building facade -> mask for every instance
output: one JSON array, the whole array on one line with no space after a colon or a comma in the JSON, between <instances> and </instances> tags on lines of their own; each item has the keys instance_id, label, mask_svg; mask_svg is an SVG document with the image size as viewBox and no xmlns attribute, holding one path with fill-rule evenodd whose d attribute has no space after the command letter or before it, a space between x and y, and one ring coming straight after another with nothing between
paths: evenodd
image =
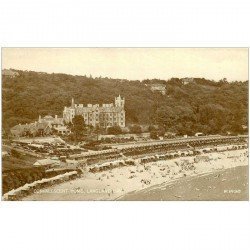
<instances>
[{"instance_id":1,"label":"building facade","mask_svg":"<svg viewBox=\"0 0 250 250\"><path fill-rule=\"evenodd\" d=\"M68 134L70 133L69 129L65 126L64 127L63 118L59 118L56 114L55 117L53 117L48 115L42 118L39 114L39 120L32 123L20 124L15 126L10 129L11 135L15 137L24 137L28 136L32 137L39 136L45 136L50 135L56 132L59 134Z\"/></svg>"},{"instance_id":2,"label":"building facade","mask_svg":"<svg viewBox=\"0 0 250 250\"><path fill-rule=\"evenodd\" d=\"M183 84L186 85L187 84L194 83L195 82L194 78L190 78L186 77L187 78L183 78L181 79Z\"/></svg>"},{"instance_id":3,"label":"building facade","mask_svg":"<svg viewBox=\"0 0 250 250\"><path fill-rule=\"evenodd\" d=\"M125 112L124 108L125 104L125 98L122 98L120 95L116 98L114 103L98 105L100 104L88 104L85 106L82 104L75 104L73 99L70 107L65 107L63 113L63 119L65 123L70 123L76 115L80 115L84 117L85 124L95 126L93 127L99 126L105 128L115 126L117 125L121 127L125 127Z\"/></svg>"},{"instance_id":4,"label":"building facade","mask_svg":"<svg viewBox=\"0 0 250 250\"><path fill-rule=\"evenodd\" d=\"M166 93L166 86L164 84L156 83L152 83L150 87L151 91L156 92L158 92L162 94L163 95L167 94Z\"/></svg>"}]
</instances>

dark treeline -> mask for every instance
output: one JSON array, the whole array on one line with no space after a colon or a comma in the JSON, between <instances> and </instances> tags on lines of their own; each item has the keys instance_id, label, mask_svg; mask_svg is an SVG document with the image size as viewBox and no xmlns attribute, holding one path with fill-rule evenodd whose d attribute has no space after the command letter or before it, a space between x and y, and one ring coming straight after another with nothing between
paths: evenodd
<instances>
[{"instance_id":1,"label":"dark treeline","mask_svg":"<svg viewBox=\"0 0 250 250\"><path fill-rule=\"evenodd\" d=\"M192 134L197 131L209 134L230 132L239 133L244 132L242 126L247 125L248 105L248 82L237 82L229 83L224 79L218 82L207 80L203 78L194 78L194 82L189 84L184 85L181 80L177 78L173 78L167 81L157 79L140 81L132 81L99 77L95 78L83 76L75 76L64 74L51 74L27 71L17 71L20 75L12 78L3 76L2 80L2 91L3 127L6 132L13 126L20 123L28 123L38 119L38 115L58 115L62 116L64 106L70 105L72 96L76 103L80 103L85 104L89 103L96 104L109 103L114 102L114 97L120 94L125 97L126 124L155 124L165 127L167 131L176 132L179 134ZM154 83L158 83L166 85L166 95L151 91L149 86Z\"/></svg>"}]
</instances>

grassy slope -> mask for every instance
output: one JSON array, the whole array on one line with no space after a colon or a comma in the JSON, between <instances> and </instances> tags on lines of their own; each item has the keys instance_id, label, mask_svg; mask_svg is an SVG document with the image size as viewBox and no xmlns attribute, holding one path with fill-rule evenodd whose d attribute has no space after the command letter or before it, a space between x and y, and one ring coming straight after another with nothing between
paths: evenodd
<instances>
[{"instance_id":1,"label":"grassy slope","mask_svg":"<svg viewBox=\"0 0 250 250\"><path fill-rule=\"evenodd\" d=\"M32 167L33 165L37 160L37 159L38 158L27 155L20 155L20 157L10 156L8 158L8 156L2 159L2 171L10 169L19 168L23 168Z\"/></svg>"}]
</instances>

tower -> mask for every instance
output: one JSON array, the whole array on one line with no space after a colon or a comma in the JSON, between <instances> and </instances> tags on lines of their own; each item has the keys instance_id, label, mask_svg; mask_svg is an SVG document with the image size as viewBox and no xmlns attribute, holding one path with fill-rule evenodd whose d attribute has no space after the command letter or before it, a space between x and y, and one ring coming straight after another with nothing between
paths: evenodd
<instances>
[{"instance_id":1,"label":"tower","mask_svg":"<svg viewBox=\"0 0 250 250\"><path fill-rule=\"evenodd\" d=\"M115 106L118 107L124 107L125 103L125 98L122 98L119 94L119 96L115 98Z\"/></svg>"},{"instance_id":2,"label":"tower","mask_svg":"<svg viewBox=\"0 0 250 250\"><path fill-rule=\"evenodd\" d=\"M74 102L74 98L72 98L71 106L73 109L75 105Z\"/></svg>"}]
</instances>

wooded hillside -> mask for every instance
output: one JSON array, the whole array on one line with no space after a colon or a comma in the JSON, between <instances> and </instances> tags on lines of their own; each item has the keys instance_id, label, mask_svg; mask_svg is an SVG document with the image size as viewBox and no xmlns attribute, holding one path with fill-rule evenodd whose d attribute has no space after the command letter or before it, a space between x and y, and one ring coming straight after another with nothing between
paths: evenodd
<instances>
[{"instance_id":1,"label":"wooded hillside","mask_svg":"<svg viewBox=\"0 0 250 250\"><path fill-rule=\"evenodd\" d=\"M248 82L239 82L229 83L225 81L216 82L199 78L194 78L195 82L184 85L180 79L176 78L166 81L156 79L140 81L132 81L116 79L102 78L95 78L83 76L75 76L63 74L51 74L27 71L18 71L19 75L14 77L3 76L2 81L2 106L3 112L2 121L4 130L9 132L9 128L20 123L28 123L38 119L39 115L57 115L62 116L63 107L69 105L73 96L75 103L80 103L85 104L89 103L96 104L109 103L114 102L114 98L119 94L125 98L126 124L157 124L165 126L168 131L177 132L181 134L190 134L195 131L207 133L216 133L230 131L239 133L243 132L242 125L247 125L248 105ZM149 86L155 83L166 84L166 95L151 91Z\"/></svg>"}]
</instances>

